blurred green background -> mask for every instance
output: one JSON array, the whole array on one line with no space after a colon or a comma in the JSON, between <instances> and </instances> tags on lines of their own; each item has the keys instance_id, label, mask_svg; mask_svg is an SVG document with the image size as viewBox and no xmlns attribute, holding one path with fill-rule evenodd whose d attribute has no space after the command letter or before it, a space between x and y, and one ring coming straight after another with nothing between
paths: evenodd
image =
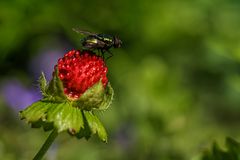
<instances>
[{"instance_id":1,"label":"blurred green background","mask_svg":"<svg viewBox=\"0 0 240 160\"><path fill-rule=\"evenodd\" d=\"M65 133L61 134L46 156L46 160L130 160L134 159L143 160L147 159L158 160L200 160L202 152L211 146L212 142L216 140L223 147L225 137L229 136L240 141L240 0L147 0L122 0L116 1L106 0L100 1L94 0L88 1L84 0L54 1L0 0L0 7L0 107L0 159L9 160L24 160L31 159L45 140L49 133L44 133L42 129L31 129L29 125L19 119L18 111L40 98L37 83L37 79L41 71L45 71L49 80L53 67L59 57L71 49L80 49L80 36L72 31L72 27L77 27L94 32L117 35L124 41L121 49L112 49L114 56L107 61L109 69L109 79L115 90L115 97L111 108L102 114L100 116L109 134L109 144L104 144L96 138L78 140L69 136Z\"/></svg>"}]
</instances>

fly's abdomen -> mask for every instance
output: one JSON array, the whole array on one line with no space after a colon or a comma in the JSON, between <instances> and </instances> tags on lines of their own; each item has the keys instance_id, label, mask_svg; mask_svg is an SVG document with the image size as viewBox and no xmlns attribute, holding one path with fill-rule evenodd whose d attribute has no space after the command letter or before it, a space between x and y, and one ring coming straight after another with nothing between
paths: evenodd
<instances>
[{"instance_id":1,"label":"fly's abdomen","mask_svg":"<svg viewBox=\"0 0 240 160\"><path fill-rule=\"evenodd\" d=\"M98 43L97 39L87 39L83 42L86 44L88 44L93 45Z\"/></svg>"},{"instance_id":2,"label":"fly's abdomen","mask_svg":"<svg viewBox=\"0 0 240 160\"><path fill-rule=\"evenodd\" d=\"M94 37L89 37L85 39L84 39L82 43L83 47L85 47L87 49L100 49L104 47L105 47L105 43L102 41Z\"/></svg>"}]
</instances>

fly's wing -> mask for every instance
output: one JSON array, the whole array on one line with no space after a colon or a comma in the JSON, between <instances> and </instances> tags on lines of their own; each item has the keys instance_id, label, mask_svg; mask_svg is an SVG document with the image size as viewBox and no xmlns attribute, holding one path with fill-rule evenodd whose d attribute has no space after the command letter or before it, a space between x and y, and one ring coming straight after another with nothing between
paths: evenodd
<instances>
[{"instance_id":1,"label":"fly's wing","mask_svg":"<svg viewBox=\"0 0 240 160\"><path fill-rule=\"evenodd\" d=\"M73 28L71 29L77 33L90 36L96 36L97 34L96 33L92 33L87 31L84 31L78 28Z\"/></svg>"}]
</instances>

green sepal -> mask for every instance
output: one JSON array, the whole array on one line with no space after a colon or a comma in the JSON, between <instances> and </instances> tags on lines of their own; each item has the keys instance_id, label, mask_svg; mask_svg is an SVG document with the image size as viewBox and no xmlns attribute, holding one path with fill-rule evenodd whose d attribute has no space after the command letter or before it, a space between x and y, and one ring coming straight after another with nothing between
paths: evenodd
<instances>
[{"instance_id":1,"label":"green sepal","mask_svg":"<svg viewBox=\"0 0 240 160\"><path fill-rule=\"evenodd\" d=\"M40 90L42 94L43 97L47 97L50 95L47 94L47 90L48 86L47 81L43 72L41 72L41 74L39 78L39 82Z\"/></svg>"},{"instance_id":2,"label":"green sepal","mask_svg":"<svg viewBox=\"0 0 240 160\"><path fill-rule=\"evenodd\" d=\"M55 69L52 79L48 85L45 77L43 73L41 75L39 79L39 83L40 87L43 97L43 99L34 103L22 111L20 111L20 115L21 119L25 119L34 128L43 127L44 131L48 131L56 128L58 132L68 131L72 135L76 136L78 138L84 137L88 139L94 134L98 134L98 136L103 142L107 142L107 134L105 129L100 121L97 117L92 111L95 110L106 110L109 106L113 98L113 90L109 82L105 89L103 85L101 80L97 83L91 87L77 100L71 100L64 94L63 85L61 81L58 76L58 71L59 70Z\"/></svg>"},{"instance_id":3,"label":"green sepal","mask_svg":"<svg viewBox=\"0 0 240 160\"><path fill-rule=\"evenodd\" d=\"M92 133L89 126L87 122L87 120L84 113L83 112L82 110L84 124L84 128L81 129L76 135L77 138L80 139L84 137L84 138L88 140L91 136Z\"/></svg>"},{"instance_id":4,"label":"green sepal","mask_svg":"<svg viewBox=\"0 0 240 160\"><path fill-rule=\"evenodd\" d=\"M38 127L36 128L43 126L44 130L48 130L52 129L51 124L60 132L68 130L72 134L74 134L80 131L80 129L84 127L82 112L77 108L72 107L71 103L67 102L61 103L56 103L46 102L41 100L41 101L36 102L24 110L20 112L20 116L22 119L26 119L27 122L32 124L32 127Z\"/></svg>"},{"instance_id":5,"label":"green sepal","mask_svg":"<svg viewBox=\"0 0 240 160\"><path fill-rule=\"evenodd\" d=\"M28 107L24 110L20 112L21 119L25 119L28 123L30 123L33 128L37 128L42 127L46 131L53 130L51 129L56 128L58 132L68 131L71 135L75 135L78 139L84 137L88 140L92 134L98 134L98 136L103 142L107 143L107 134L105 128L97 117L92 111L81 110L78 108L72 106L72 103L68 102L60 103L54 103L47 101L41 100L34 103Z\"/></svg>"},{"instance_id":6,"label":"green sepal","mask_svg":"<svg viewBox=\"0 0 240 160\"><path fill-rule=\"evenodd\" d=\"M46 103L42 101L38 101L34 103L25 109L26 110L20 111L20 115L21 119L25 119L30 123L35 122L39 120L45 121L46 119L46 113L50 106L50 104L48 103Z\"/></svg>"},{"instance_id":7,"label":"green sepal","mask_svg":"<svg viewBox=\"0 0 240 160\"><path fill-rule=\"evenodd\" d=\"M38 128L43 127L44 131L48 131L53 129L54 128L53 123L48 123L41 120L34 122L31 123L31 127L34 128Z\"/></svg>"},{"instance_id":8,"label":"green sepal","mask_svg":"<svg viewBox=\"0 0 240 160\"><path fill-rule=\"evenodd\" d=\"M108 108L111 104L113 99L114 93L113 89L110 84L109 82L105 89L105 93L103 97L103 101L102 102L98 107L99 110L104 110L108 109Z\"/></svg>"},{"instance_id":9,"label":"green sepal","mask_svg":"<svg viewBox=\"0 0 240 160\"><path fill-rule=\"evenodd\" d=\"M71 131L72 134L79 132L80 128L84 127L83 126L83 120L81 111L79 109L72 107L70 103L66 102L67 103L61 103L55 106L56 107L51 107L48 111L47 115L47 119L49 122L53 122L55 127L57 128L58 132L61 132L67 130Z\"/></svg>"},{"instance_id":10,"label":"green sepal","mask_svg":"<svg viewBox=\"0 0 240 160\"><path fill-rule=\"evenodd\" d=\"M46 94L49 96L45 97L45 100L50 100L51 102L51 100L60 102L68 100L67 99L67 98L65 94L64 93L63 85L61 81L58 76L58 69L55 69L54 74L53 72L53 77L48 86L46 90Z\"/></svg>"},{"instance_id":11,"label":"green sepal","mask_svg":"<svg viewBox=\"0 0 240 160\"><path fill-rule=\"evenodd\" d=\"M97 117L97 116L92 113L94 112L88 111L83 111L83 112L85 116L89 127L93 135L94 134L98 134L98 136L103 142L107 143L107 133L104 127L101 122Z\"/></svg>"},{"instance_id":12,"label":"green sepal","mask_svg":"<svg viewBox=\"0 0 240 160\"><path fill-rule=\"evenodd\" d=\"M73 102L73 105L81 109L90 111L91 110L95 109L102 110L106 110L110 105L112 101L113 97L113 90L109 82L105 89L104 87L101 80L95 84L86 91L84 93L79 99Z\"/></svg>"}]
</instances>

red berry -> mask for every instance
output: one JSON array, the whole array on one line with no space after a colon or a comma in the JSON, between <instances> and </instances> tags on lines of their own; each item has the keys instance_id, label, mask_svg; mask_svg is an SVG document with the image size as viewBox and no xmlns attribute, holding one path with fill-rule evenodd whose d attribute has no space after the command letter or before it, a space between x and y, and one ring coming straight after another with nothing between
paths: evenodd
<instances>
[{"instance_id":1,"label":"red berry","mask_svg":"<svg viewBox=\"0 0 240 160\"><path fill-rule=\"evenodd\" d=\"M106 75L108 70L102 58L96 55L89 51L85 51L81 52L77 50L72 50L65 54L64 57L59 59L58 62L58 71L59 71L58 75L60 79L63 83L64 88L64 92L69 98L74 99L78 99L87 89L91 87L101 79L101 80L103 84L105 88L107 86L108 80Z\"/></svg>"}]
</instances>

